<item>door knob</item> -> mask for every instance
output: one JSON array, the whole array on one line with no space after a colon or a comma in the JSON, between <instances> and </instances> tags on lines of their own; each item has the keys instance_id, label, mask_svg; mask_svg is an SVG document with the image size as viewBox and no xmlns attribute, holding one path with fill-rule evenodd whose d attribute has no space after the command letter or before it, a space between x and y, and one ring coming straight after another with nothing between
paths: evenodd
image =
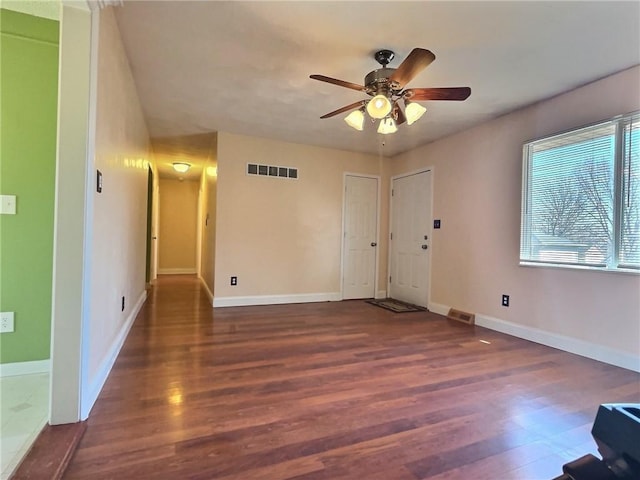
<instances>
[{"instance_id":1,"label":"door knob","mask_svg":"<svg viewBox=\"0 0 640 480\"><path fill-rule=\"evenodd\" d=\"M377 245L377 243L375 242L371 242L371 244L369 244L373 247L376 247Z\"/></svg>"},{"instance_id":2,"label":"door knob","mask_svg":"<svg viewBox=\"0 0 640 480\"><path fill-rule=\"evenodd\" d=\"M424 244L420 247L424 250L427 250L428 246L429 245Z\"/></svg>"}]
</instances>

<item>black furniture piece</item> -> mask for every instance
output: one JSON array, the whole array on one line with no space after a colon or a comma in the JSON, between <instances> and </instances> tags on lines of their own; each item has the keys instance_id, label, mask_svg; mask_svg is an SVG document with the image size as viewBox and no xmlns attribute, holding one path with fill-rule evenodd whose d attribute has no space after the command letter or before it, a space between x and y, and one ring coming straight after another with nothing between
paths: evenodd
<instances>
[{"instance_id":1,"label":"black furniture piece","mask_svg":"<svg viewBox=\"0 0 640 480\"><path fill-rule=\"evenodd\" d=\"M599 459L591 454L586 455L564 465L563 474L553 480L640 480L640 404L604 404L599 407L591 432L603 459Z\"/></svg>"}]
</instances>

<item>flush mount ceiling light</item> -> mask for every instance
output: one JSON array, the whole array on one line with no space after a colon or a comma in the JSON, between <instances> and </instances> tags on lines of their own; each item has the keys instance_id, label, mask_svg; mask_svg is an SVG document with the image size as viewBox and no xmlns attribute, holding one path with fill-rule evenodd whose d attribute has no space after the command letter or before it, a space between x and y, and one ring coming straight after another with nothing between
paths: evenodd
<instances>
[{"instance_id":1,"label":"flush mount ceiling light","mask_svg":"<svg viewBox=\"0 0 640 480\"><path fill-rule=\"evenodd\" d=\"M190 169L191 165L187 163L183 162L174 162L172 165L174 170L177 172L181 173L185 173Z\"/></svg>"},{"instance_id":2,"label":"flush mount ceiling light","mask_svg":"<svg viewBox=\"0 0 640 480\"><path fill-rule=\"evenodd\" d=\"M416 103L420 101L447 100L462 101L470 97L471 89L467 87L427 88L415 88L405 89L405 85L435 60L435 55L428 50L415 47L397 68L386 67L396 55L390 50L380 50L373 56L382 67L367 74L362 85L357 84L321 75L311 75L309 78L362 92L373 98L369 100L360 100L319 117L323 119L357 109L345 118L347 124L357 130L363 130L365 111L373 120L380 120L377 131L384 134L394 133L399 125L405 123L412 124L424 115L426 108ZM399 103L401 98L404 102L404 112Z\"/></svg>"}]
</instances>

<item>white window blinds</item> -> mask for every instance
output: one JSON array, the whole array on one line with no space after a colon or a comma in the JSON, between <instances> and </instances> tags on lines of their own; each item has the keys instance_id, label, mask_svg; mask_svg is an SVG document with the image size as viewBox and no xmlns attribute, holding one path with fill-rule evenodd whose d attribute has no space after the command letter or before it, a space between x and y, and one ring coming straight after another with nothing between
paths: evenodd
<instances>
[{"instance_id":1,"label":"white window blinds","mask_svg":"<svg viewBox=\"0 0 640 480\"><path fill-rule=\"evenodd\" d=\"M620 267L640 269L640 115L636 115L624 122L623 128L624 132L622 150L623 164L621 184L622 188L621 209L621 224L619 256Z\"/></svg>"},{"instance_id":2,"label":"white window blinds","mask_svg":"<svg viewBox=\"0 0 640 480\"><path fill-rule=\"evenodd\" d=\"M522 221L520 258L522 263L538 263L581 266L609 269L640 267L640 169L638 157L640 125L637 114L524 144Z\"/></svg>"}]
</instances>

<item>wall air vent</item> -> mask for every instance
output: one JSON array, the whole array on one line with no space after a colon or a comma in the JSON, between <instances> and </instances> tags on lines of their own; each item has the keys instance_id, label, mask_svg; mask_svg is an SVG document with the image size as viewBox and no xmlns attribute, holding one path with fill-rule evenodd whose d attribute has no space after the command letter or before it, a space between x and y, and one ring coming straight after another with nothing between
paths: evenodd
<instances>
[{"instance_id":1,"label":"wall air vent","mask_svg":"<svg viewBox=\"0 0 640 480\"><path fill-rule=\"evenodd\" d=\"M458 321L470 325L475 325L475 315L470 313L465 312L451 308L447 315L447 319Z\"/></svg>"},{"instance_id":2,"label":"wall air vent","mask_svg":"<svg viewBox=\"0 0 640 480\"><path fill-rule=\"evenodd\" d=\"M252 175L274 177L281 178L298 179L298 169L294 168L278 166L274 166L258 164L252 164L248 163L247 166L247 175Z\"/></svg>"}]
</instances>

